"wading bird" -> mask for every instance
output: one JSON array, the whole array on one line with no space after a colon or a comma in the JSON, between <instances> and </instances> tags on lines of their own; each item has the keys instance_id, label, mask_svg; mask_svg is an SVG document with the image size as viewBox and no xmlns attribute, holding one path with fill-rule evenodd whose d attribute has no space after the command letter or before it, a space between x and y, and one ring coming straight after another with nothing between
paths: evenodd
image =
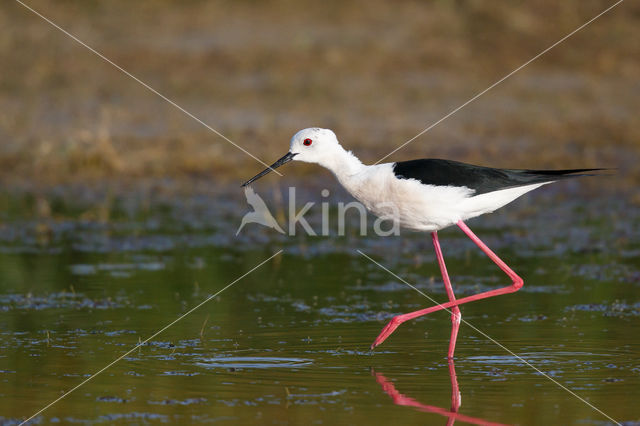
<instances>
[{"instance_id":1,"label":"wading bird","mask_svg":"<svg viewBox=\"0 0 640 426\"><path fill-rule=\"evenodd\" d=\"M299 131L291 139L289 152L263 171L244 183L244 187L273 170L292 160L319 164L332 172L344 188L374 214L384 219L392 219L405 228L419 231L430 232L449 301L432 307L396 316L387 324L371 346L372 349L381 344L403 322L437 311L451 308L452 329L448 354L449 359L453 357L461 316L459 306L465 303L514 292L522 287L524 281L477 237L464 222L469 219L494 211L528 192L547 184L563 179L585 175L580 173L603 169L546 170L519 170L490 168L441 159L422 159L373 165L365 165L354 155L342 147L333 131L320 128L308 128ZM513 281L511 285L458 299L454 295L440 246L437 231L455 224Z\"/></svg>"}]
</instances>

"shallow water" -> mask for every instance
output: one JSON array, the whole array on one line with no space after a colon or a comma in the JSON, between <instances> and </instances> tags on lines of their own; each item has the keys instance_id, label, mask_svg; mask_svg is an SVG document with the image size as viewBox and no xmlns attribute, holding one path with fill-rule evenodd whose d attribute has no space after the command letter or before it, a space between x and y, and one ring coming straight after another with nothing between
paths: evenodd
<instances>
[{"instance_id":1,"label":"shallow water","mask_svg":"<svg viewBox=\"0 0 640 426\"><path fill-rule=\"evenodd\" d=\"M8 425L26 418L282 248L283 252L41 414L39 422L115 423L198 422L322 423L399 422L406 424L445 424L450 417L460 424L604 424L611 421L518 359L523 359L616 420L627 423L640 420L636 402L640 394L640 344L636 336L640 320L640 233L638 209L616 199L597 200L574 197L559 204L558 195L550 192L517 203L511 210L469 223L526 281L521 292L463 306L463 319L508 349L511 353L463 323L453 366L445 360L451 321L442 311L402 325L384 344L371 353L368 347L390 317L434 304L356 252L363 251L436 300L446 300L429 238L416 233L393 238L359 237L284 237L253 224L235 238L235 212L247 209L243 201L223 194L154 201L145 208L134 198L117 200L107 221L86 220L86 205L74 209L69 201L58 200L51 217L42 219L19 213L31 204L13 195L2 198L4 215L0 233L0 418ZM506 279L462 234L453 229L441 232L441 242L458 297L506 284ZM456 416L450 411L453 387L458 387L462 403Z\"/></svg>"}]
</instances>

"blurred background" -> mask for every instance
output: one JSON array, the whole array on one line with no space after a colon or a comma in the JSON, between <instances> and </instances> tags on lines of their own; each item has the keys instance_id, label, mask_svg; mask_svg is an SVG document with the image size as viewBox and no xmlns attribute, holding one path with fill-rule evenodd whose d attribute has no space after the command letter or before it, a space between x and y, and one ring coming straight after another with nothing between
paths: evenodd
<instances>
[{"instance_id":1,"label":"blurred background","mask_svg":"<svg viewBox=\"0 0 640 426\"><path fill-rule=\"evenodd\" d=\"M356 423L374 420L421 424L447 420L424 409L395 406L389 383L416 402L449 410L452 378L445 357L450 323L445 313L403 325L375 354L366 349L391 316L431 305L355 252L362 250L440 301L446 298L428 236L408 232L397 238L359 237L356 216L345 237L284 236L254 224L234 234L248 208L240 184L265 167L86 49L13 0L0 9L0 422L16 424L165 324L282 248L283 254L41 416L43 422L183 422ZM287 151L290 137L300 128L329 127L366 163L374 162L614 3L598 0L478 1L133 1L26 0L30 6L270 165ZM463 317L620 421L639 421L634 409L640 387L640 345L635 338L640 321L640 125L640 4L627 0L385 161L432 157L506 168L613 168L609 176L559 183L530 194L497 213L471 222L471 227L526 279L522 292L463 307ZM464 403L460 411L481 421L526 424L603 424L607 419L463 325L455 365ZM298 203L329 201L333 213L337 202L351 200L328 172L314 165L293 164L257 182L255 188L284 227L287 216L287 186L298 187ZM505 280L460 232L444 230L442 242L458 297L497 287ZM321 222L319 207L306 216L317 231ZM323 187L332 190L329 199L319 196Z\"/></svg>"},{"instance_id":2,"label":"blurred background","mask_svg":"<svg viewBox=\"0 0 640 426\"><path fill-rule=\"evenodd\" d=\"M269 164L287 149L288 138L300 128L318 126L333 128L345 146L355 150L367 163L376 160L603 10L609 3L601 1L535 2L465 1L401 2L184 1L90 2L68 1L30 1L33 7ZM150 177L204 178L218 182L244 179L262 166L16 3L8 2L0 13L2 78L0 82L0 160L3 182L16 180L43 184ZM639 122L633 118L638 108L640 46L637 42L640 8L631 1L589 26L392 157L390 161L419 157L442 157L496 166L532 168L598 166L619 168L619 180L638 181Z\"/></svg>"}]
</instances>

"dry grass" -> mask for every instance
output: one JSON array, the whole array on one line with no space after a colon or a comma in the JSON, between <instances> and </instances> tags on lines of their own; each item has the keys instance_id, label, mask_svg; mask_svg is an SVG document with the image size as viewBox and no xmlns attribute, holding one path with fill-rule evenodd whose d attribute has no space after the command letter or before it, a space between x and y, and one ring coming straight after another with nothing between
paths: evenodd
<instances>
[{"instance_id":1,"label":"dry grass","mask_svg":"<svg viewBox=\"0 0 640 426\"><path fill-rule=\"evenodd\" d=\"M288 139L298 128L316 125L334 128L344 144L358 152L365 161L374 161L612 3L596 1L536 2L463 1L451 2L347 2L200 2L122 2L34 1L28 3L264 160L270 162L286 151ZM72 181L98 181L114 177L201 176L237 180L253 174L262 166L16 4L9 4L0 11L0 64L0 173L3 180L22 180L47 184ZM640 5L627 2L392 157L398 159L420 156L445 157L503 167L557 167L592 166L618 167L628 186L640 182L640 125L635 117L639 109L640 43Z\"/></svg>"}]
</instances>

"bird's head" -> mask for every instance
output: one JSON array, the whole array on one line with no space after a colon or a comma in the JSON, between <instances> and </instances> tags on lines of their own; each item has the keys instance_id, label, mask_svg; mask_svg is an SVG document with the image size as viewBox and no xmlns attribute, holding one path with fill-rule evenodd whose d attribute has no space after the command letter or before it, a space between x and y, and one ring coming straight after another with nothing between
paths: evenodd
<instances>
[{"instance_id":1,"label":"bird's head","mask_svg":"<svg viewBox=\"0 0 640 426\"><path fill-rule=\"evenodd\" d=\"M297 132L291 139L289 152L282 157L266 169L249 180L242 185L244 187L275 169L293 160L324 165L339 151L343 151L334 132L328 129L318 128L307 128Z\"/></svg>"},{"instance_id":2,"label":"bird's head","mask_svg":"<svg viewBox=\"0 0 640 426\"><path fill-rule=\"evenodd\" d=\"M317 163L321 164L328 157L332 156L335 151L340 145L334 132L328 129L318 128L308 128L298 131L291 139L289 152L294 156L293 160L311 163Z\"/></svg>"}]
</instances>

